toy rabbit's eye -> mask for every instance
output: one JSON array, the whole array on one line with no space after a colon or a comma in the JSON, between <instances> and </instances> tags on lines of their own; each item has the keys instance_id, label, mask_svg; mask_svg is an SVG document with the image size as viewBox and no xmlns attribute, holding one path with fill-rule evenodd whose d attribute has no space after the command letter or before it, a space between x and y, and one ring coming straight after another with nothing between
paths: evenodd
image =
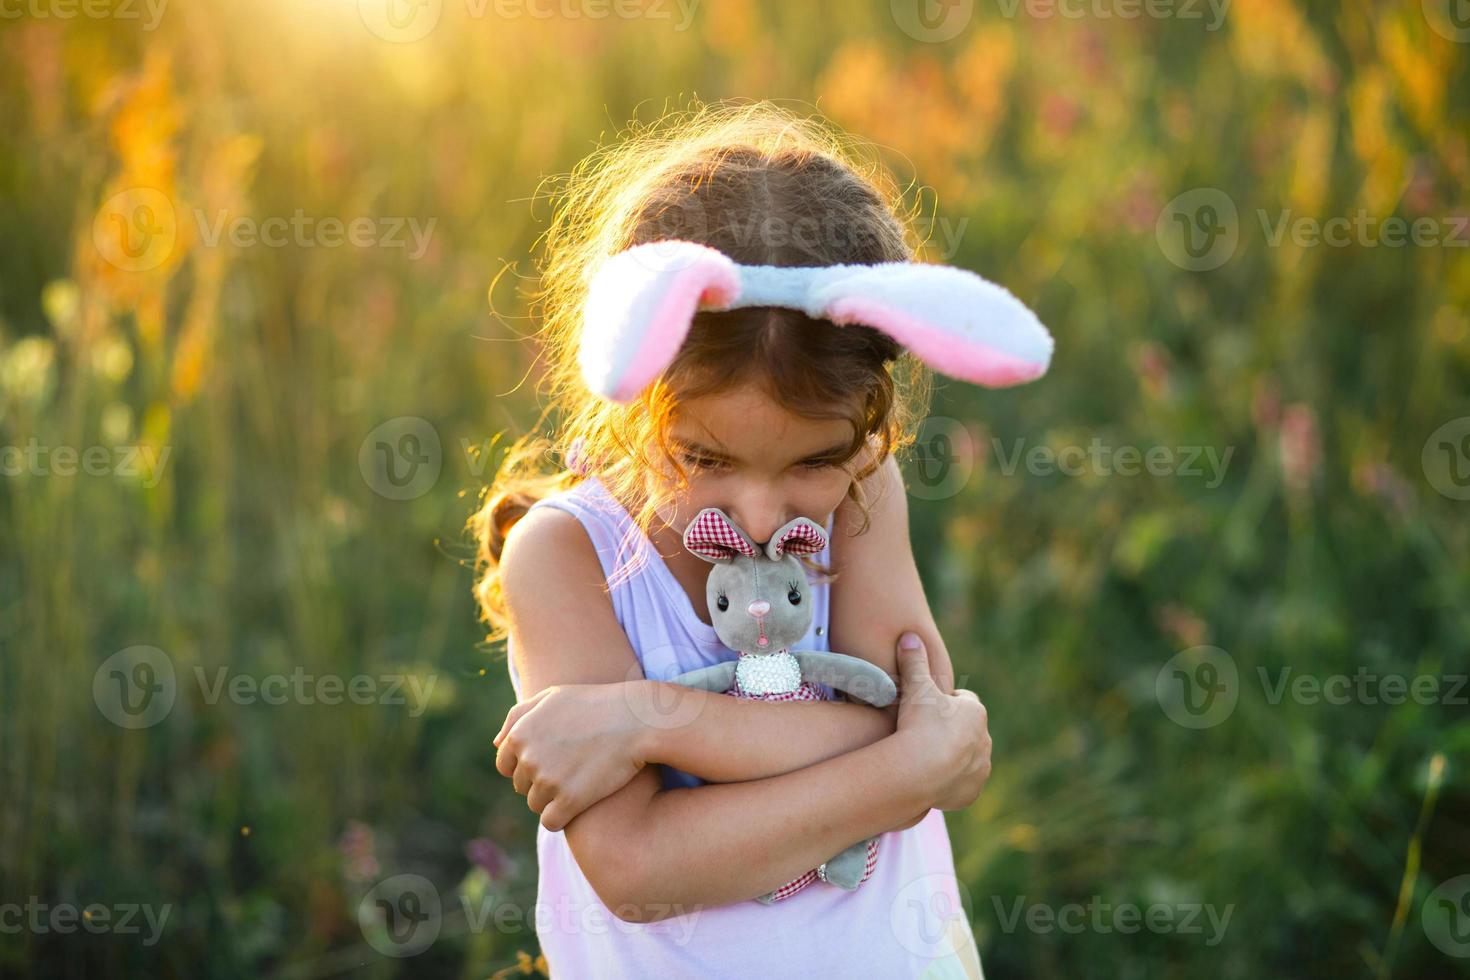
<instances>
[{"instance_id":1,"label":"toy rabbit's eye","mask_svg":"<svg viewBox=\"0 0 1470 980\"><path fill-rule=\"evenodd\" d=\"M721 612L728 611L729 607L729 601L727 597L723 595L720 595L717 600L717 607Z\"/></svg>"},{"instance_id":2,"label":"toy rabbit's eye","mask_svg":"<svg viewBox=\"0 0 1470 980\"><path fill-rule=\"evenodd\" d=\"M799 605L801 601L801 593L795 589L791 589L788 593L787 598L791 605Z\"/></svg>"}]
</instances>

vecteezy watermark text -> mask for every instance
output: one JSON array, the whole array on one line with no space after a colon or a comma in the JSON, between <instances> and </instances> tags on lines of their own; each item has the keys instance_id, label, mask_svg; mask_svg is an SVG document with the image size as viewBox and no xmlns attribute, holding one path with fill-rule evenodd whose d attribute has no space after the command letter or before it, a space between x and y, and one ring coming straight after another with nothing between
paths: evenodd
<instances>
[{"instance_id":1,"label":"vecteezy watermark text","mask_svg":"<svg viewBox=\"0 0 1470 980\"><path fill-rule=\"evenodd\" d=\"M355 675L346 678L335 674L312 675L297 666L289 675L277 673L258 677L240 672L230 675L229 668L223 666L214 670L212 682L203 667L195 666L194 671L205 704L216 705L224 693L235 704L314 704L337 705L345 702L356 704L409 705L409 717L419 717L426 708L438 678L431 673L424 679L415 674ZM406 702L403 692L405 685L412 698Z\"/></svg>"},{"instance_id":2,"label":"vecteezy watermark text","mask_svg":"<svg viewBox=\"0 0 1470 980\"><path fill-rule=\"evenodd\" d=\"M212 216L200 208L193 211L201 242L207 247L216 247L223 237L238 249L260 245L272 248L281 248L290 245L303 248L339 248L347 244L359 248L391 248L408 249L407 258L417 260L425 254L438 219L431 217L422 223L417 217L377 217L361 216L346 220L336 217L319 217L308 215L299 207L290 217L276 216L260 219L245 215L231 215L227 210L216 210Z\"/></svg>"},{"instance_id":3,"label":"vecteezy watermark text","mask_svg":"<svg viewBox=\"0 0 1470 980\"><path fill-rule=\"evenodd\" d=\"M1026 450L1026 438L1017 439L1009 452L1000 438L992 438L992 447L1003 475L1012 476L1023 464L1027 473L1037 476L1048 476L1057 473L1068 476L1137 476L1146 473L1153 476L1208 477L1205 486L1209 489L1216 489L1223 480L1234 452L1234 446L1226 446L1222 452L1216 446L1151 446L1145 449L1137 446L1110 446L1095 436L1086 447L1074 444L1057 449L1047 445L1038 445Z\"/></svg>"},{"instance_id":4,"label":"vecteezy watermark text","mask_svg":"<svg viewBox=\"0 0 1470 980\"><path fill-rule=\"evenodd\" d=\"M74 476L79 472L91 476L113 475L129 478L140 478L142 487L153 489L161 482L171 451L170 446L156 447L149 445L117 446L47 446L32 436L24 446L0 445L0 476L17 477L23 474L34 476Z\"/></svg>"},{"instance_id":5,"label":"vecteezy watermark text","mask_svg":"<svg viewBox=\"0 0 1470 980\"><path fill-rule=\"evenodd\" d=\"M172 904L157 906L135 903L100 904L48 903L33 894L26 903L12 902L0 903L0 934L14 935L22 932L70 934L80 930L94 934L111 933L122 935L137 935L145 923L149 931L141 944L150 947L157 943L172 911Z\"/></svg>"},{"instance_id":6,"label":"vecteezy watermark text","mask_svg":"<svg viewBox=\"0 0 1470 980\"><path fill-rule=\"evenodd\" d=\"M14 20L24 17L40 20L70 20L81 17L91 20L143 21L140 29L149 33L158 27L169 0L0 0L0 20Z\"/></svg>"},{"instance_id":7,"label":"vecteezy watermark text","mask_svg":"<svg viewBox=\"0 0 1470 980\"><path fill-rule=\"evenodd\" d=\"M1068 903L1055 906L1042 903L1027 904L1025 895L1017 897L1008 911L1000 896L993 896L992 901L1003 932L1011 935L1023 922L1027 931L1044 934L1056 930L1070 934L1089 932L1134 934L1143 931L1160 934L1204 935L1207 924L1210 930L1204 941L1206 946L1215 947L1223 938L1234 909L1234 902L1221 909L1209 903L1152 903L1145 907L1130 902L1110 903L1095 895L1085 903Z\"/></svg>"},{"instance_id":8,"label":"vecteezy watermark text","mask_svg":"<svg viewBox=\"0 0 1470 980\"><path fill-rule=\"evenodd\" d=\"M299 665L289 673L246 674L222 665L209 671L197 665L192 669L203 703L214 707L223 699L238 705L363 705L408 706L410 717L418 718L428 709L438 676L409 671L350 675L308 673ZM157 647L138 645L115 652L100 664L93 676L93 699L102 715L120 727L129 729L148 728L164 720L173 709L180 685L172 657Z\"/></svg>"},{"instance_id":9,"label":"vecteezy watermark text","mask_svg":"<svg viewBox=\"0 0 1470 980\"><path fill-rule=\"evenodd\" d=\"M455 896L460 907L452 913L434 883L421 875L406 873L382 879L364 895L358 906L358 923L369 944L381 954L398 958L414 956L429 948L437 939L451 913L459 916L466 930L478 934L492 929L499 934L519 934L527 931L528 921L538 933L553 930L559 934L607 935L611 931L665 934L676 947L689 944L703 907L663 903L640 905L629 903L610 909L598 903L582 903L563 893L552 902L537 901L530 909L490 894L474 899L462 892Z\"/></svg>"}]
</instances>

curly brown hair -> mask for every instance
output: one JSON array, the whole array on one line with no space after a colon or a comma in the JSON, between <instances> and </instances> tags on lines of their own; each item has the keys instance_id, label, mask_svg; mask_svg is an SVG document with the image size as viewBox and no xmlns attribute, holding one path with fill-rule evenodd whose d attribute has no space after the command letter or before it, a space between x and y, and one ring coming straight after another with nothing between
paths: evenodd
<instances>
[{"instance_id":1,"label":"curly brown hair","mask_svg":"<svg viewBox=\"0 0 1470 980\"><path fill-rule=\"evenodd\" d=\"M657 512L688 479L667 437L680 402L753 382L790 413L809 419L847 419L854 429L849 461L871 445L847 493L868 521L860 483L913 438L911 429L927 410L932 374L883 332L859 325L839 326L787 308L759 307L696 314L687 338L669 369L627 405L601 400L584 386L577 361L581 308L591 274L603 259L635 244L678 238L710 245L742 264L806 266L912 261L921 247L913 236L913 213L900 210L901 194L887 169L830 126L765 102L701 106L669 114L592 153L570 173L545 238L537 303L548 400L543 417L559 417L551 439L538 434L540 423L508 449L469 524L477 543L475 594L492 642L508 632L498 566L506 535L534 502L595 475L619 500L641 499L633 529L646 534ZM564 466L574 442L587 460L582 473ZM678 473L676 485L664 486L647 478L658 471ZM619 567L617 579L632 573L637 561Z\"/></svg>"}]
</instances>

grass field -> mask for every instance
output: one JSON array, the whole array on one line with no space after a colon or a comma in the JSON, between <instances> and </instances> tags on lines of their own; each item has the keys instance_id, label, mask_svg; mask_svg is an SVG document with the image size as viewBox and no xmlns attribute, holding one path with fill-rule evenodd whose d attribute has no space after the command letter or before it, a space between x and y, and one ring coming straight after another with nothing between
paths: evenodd
<instances>
[{"instance_id":1,"label":"grass field","mask_svg":"<svg viewBox=\"0 0 1470 980\"><path fill-rule=\"evenodd\" d=\"M996 772L975 808L948 816L970 914L989 978L1470 977L1470 89L1470 30L1451 1L1402 2L792 4L722 0L607 5L432 2L404 10L354 0L89 4L30 0L0 21L0 949L0 976L261 977L518 975L536 970L534 817L494 769L490 741L512 700L501 649L480 642L463 526L503 447L538 418L530 292L559 174L626 125L704 100L769 98L874 142L920 214L931 258L983 271L1034 306L1058 337L1047 380L1007 393L942 385L907 469L915 551L957 671L990 707ZM373 911L405 874L429 885L431 941L407 950Z\"/></svg>"}]
</instances>

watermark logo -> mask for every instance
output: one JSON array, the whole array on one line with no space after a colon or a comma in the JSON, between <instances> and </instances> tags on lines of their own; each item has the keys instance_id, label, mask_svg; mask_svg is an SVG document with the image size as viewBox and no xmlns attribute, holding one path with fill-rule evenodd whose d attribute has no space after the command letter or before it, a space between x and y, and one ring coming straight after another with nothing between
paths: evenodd
<instances>
[{"instance_id":1,"label":"watermark logo","mask_svg":"<svg viewBox=\"0 0 1470 980\"><path fill-rule=\"evenodd\" d=\"M124 272L143 272L159 267L172 256L178 240L178 222L172 202L161 191L147 187L134 187L119 192L102 204L94 218L92 230L93 243L105 261Z\"/></svg>"},{"instance_id":2,"label":"watermark logo","mask_svg":"<svg viewBox=\"0 0 1470 980\"><path fill-rule=\"evenodd\" d=\"M1440 950L1451 957L1462 958L1470 957L1470 875L1461 875L1440 884L1426 899L1421 912L1421 921L1427 937Z\"/></svg>"},{"instance_id":3,"label":"watermark logo","mask_svg":"<svg viewBox=\"0 0 1470 980\"><path fill-rule=\"evenodd\" d=\"M966 977L980 978L978 958L970 926L973 904L968 888L952 874L932 873L920 877L904 885L895 896L890 906L890 930L900 945L914 956L930 959L956 960L962 967Z\"/></svg>"},{"instance_id":4,"label":"watermark logo","mask_svg":"<svg viewBox=\"0 0 1470 980\"><path fill-rule=\"evenodd\" d=\"M1470 3L1465 0L1422 0L1422 7L1425 18L1433 30L1448 40L1458 43L1470 43Z\"/></svg>"},{"instance_id":5,"label":"watermark logo","mask_svg":"<svg viewBox=\"0 0 1470 980\"><path fill-rule=\"evenodd\" d=\"M1470 415L1449 421L1434 431L1425 443L1421 455L1421 461L1427 480L1433 488L1446 497L1457 500L1470 500Z\"/></svg>"},{"instance_id":6,"label":"watermark logo","mask_svg":"<svg viewBox=\"0 0 1470 980\"><path fill-rule=\"evenodd\" d=\"M1159 214L1155 227L1156 239L1165 256L1176 265L1189 271L1209 271L1223 266L1235 253L1239 240L1239 215L1233 199L1219 188L1203 187L1187 191L1170 200Z\"/></svg>"},{"instance_id":7,"label":"watermark logo","mask_svg":"<svg viewBox=\"0 0 1470 980\"><path fill-rule=\"evenodd\" d=\"M970 431L957 419L940 416L930 416L921 423L915 438L908 491L914 497L925 500L939 500L952 498L968 484L976 468L976 446Z\"/></svg>"},{"instance_id":8,"label":"watermark logo","mask_svg":"<svg viewBox=\"0 0 1470 980\"><path fill-rule=\"evenodd\" d=\"M957 37L971 22L974 12L974 0L891 0L890 9L893 20L900 30L913 39L925 43L944 43Z\"/></svg>"},{"instance_id":9,"label":"watermark logo","mask_svg":"<svg viewBox=\"0 0 1470 980\"><path fill-rule=\"evenodd\" d=\"M371 33L386 41L393 43L411 43L426 37L437 25L442 15L443 0L358 0L359 14L364 24Z\"/></svg>"},{"instance_id":10,"label":"watermark logo","mask_svg":"<svg viewBox=\"0 0 1470 980\"><path fill-rule=\"evenodd\" d=\"M360 446L358 457L359 469L367 485L377 494L391 500L409 500L418 498L429 492L437 482L443 465L443 451L438 431L428 420L415 416L400 416L386 421L369 432Z\"/></svg>"},{"instance_id":11,"label":"watermark logo","mask_svg":"<svg viewBox=\"0 0 1470 980\"><path fill-rule=\"evenodd\" d=\"M439 892L429 880L417 874L399 874L379 882L364 896L358 907L358 920L364 936L372 947L382 954L393 957L411 957L427 949L438 937L442 924L442 912Z\"/></svg>"},{"instance_id":12,"label":"watermark logo","mask_svg":"<svg viewBox=\"0 0 1470 980\"><path fill-rule=\"evenodd\" d=\"M1241 689L1235 660L1225 650L1212 646L1196 646L1180 652L1165 663L1156 676L1155 689L1156 698L1167 716L1182 727L1193 729L1209 728L1222 723L1235 711Z\"/></svg>"},{"instance_id":13,"label":"watermark logo","mask_svg":"<svg viewBox=\"0 0 1470 980\"><path fill-rule=\"evenodd\" d=\"M177 682L173 662L163 650L150 646L140 645L126 648L111 655L98 667L93 679L93 698L99 710L105 718L122 728L129 729L148 728L164 720L172 710L177 694Z\"/></svg>"}]
</instances>

